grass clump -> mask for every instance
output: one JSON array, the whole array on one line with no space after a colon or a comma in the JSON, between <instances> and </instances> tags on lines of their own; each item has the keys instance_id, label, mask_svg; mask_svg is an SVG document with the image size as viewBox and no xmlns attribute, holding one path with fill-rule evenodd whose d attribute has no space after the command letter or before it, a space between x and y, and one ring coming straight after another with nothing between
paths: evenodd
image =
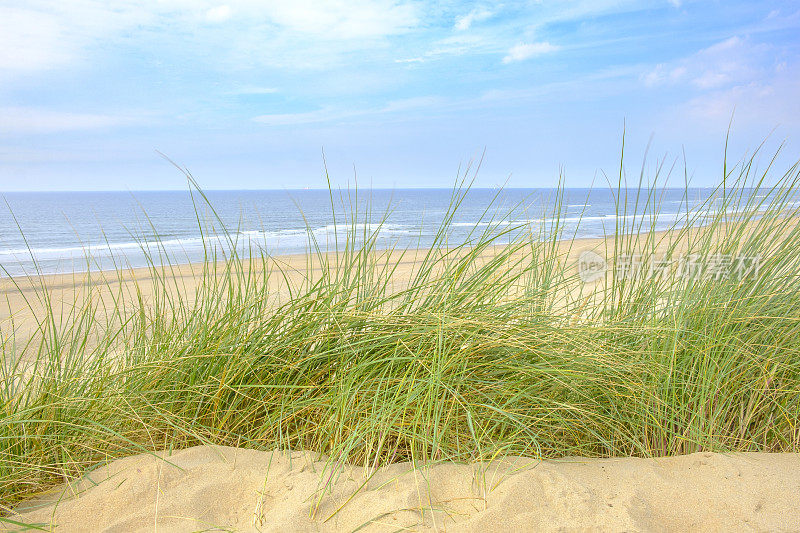
<instances>
[{"instance_id":1,"label":"grass clump","mask_svg":"<svg viewBox=\"0 0 800 533\"><path fill-rule=\"evenodd\" d=\"M540 227L502 223L514 218L491 208L467 239L454 245L447 241L453 218L469 189L462 183L454 189L451 205L429 250L380 250L379 229L386 216L353 209L338 223L346 228L332 251L309 234L311 251L305 271L292 272L258 248L243 249L223 227L214 238L228 244L223 258L214 245L188 285L163 250L151 251L148 287L126 282L124 267L111 274L120 282L102 289L88 273L70 306L55 302L44 276L27 298L37 324L32 335L23 336L7 323L1 341L4 361L0 383L0 498L5 512L21 499L83 474L90 465L120 456L209 443L268 449L306 449L370 467L406 460L484 460L504 453L540 456L663 456L701 451L800 451L800 290L797 164L777 179L755 171L752 158L727 171L712 204L686 211L669 232L656 232L660 188L654 184L628 188L620 170L617 225L603 252L609 257L636 257L640 263L685 258L704 264L726 256L759 257L757 276L684 276L677 267L651 276L625 276L615 265L599 282L583 284L570 261L580 243L564 233L562 189ZM418 258L405 282L395 282L397 271L411 255Z\"/></svg>"}]
</instances>

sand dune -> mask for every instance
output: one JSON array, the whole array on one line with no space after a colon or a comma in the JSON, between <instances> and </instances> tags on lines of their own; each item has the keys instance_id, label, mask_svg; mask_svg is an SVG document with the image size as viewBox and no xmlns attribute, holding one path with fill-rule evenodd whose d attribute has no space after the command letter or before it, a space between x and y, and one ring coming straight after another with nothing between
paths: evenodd
<instances>
[{"instance_id":1,"label":"sand dune","mask_svg":"<svg viewBox=\"0 0 800 533\"><path fill-rule=\"evenodd\" d=\"M22 504L13 520L44 525L59 531L192 531L215 530L248 531L383 531L414 530L449 531L800 531L800 454L743 453L730 455L703 453L667 458L564 459L543 462L528 458L509 458L487 465L460 465L449 463L421 466L397 464L369 472L365 467L343 466L333 475L324 458L310 452L270 452L207 446L182 450L159 458L152 455L129 456L94 470L80 482ZM104 273L92 273L93 283L80 283L70 276L50 276L45 279L56 300L68 307L80 291L95 290L102 296L119 285L124 293L136 285L146 296L155 284L143 269L107 280ZM35 279L20 287L2 279L0 291L7 303L0 311L0 326L13 325L21 339L34 330L30 316L36 313L39 301L30 302ZM572 264L579 250L607 248L606 240L576 241L564 254L565 264ZM301 278L307 265L305 256L280 258L292 281ZM197 280L192 264L176 268L181 287L191 294ZM418 261L413 255L400 264L393 281L400 283L409 278Z\"/></svg>"},{"instance_id":2,"label":"sand dune","mask_svg":"<svg viewBox=\"0 0 800 533\"><path fill-rule=\"evenodd\" d=\"M145 454L117 460L94 471L81 482L25 504L14 519L53 526L58 531L187 531L210 530L261 531L394 531L406 529L440 531L542 531L573 530L636 531L795 531L800 529L800 455L756 453L727 455L708 453L657 459L566 459L542 462L526 458L511 458L482 466L447 463L413 468L407 462L375 470L371 475L362 467L344 466L333 477L323 458L309 452L267 452L233 448L204 446L181 450L161 459ZM329 492L321 489L331 479Z\"/></svg>"}]
</instances>

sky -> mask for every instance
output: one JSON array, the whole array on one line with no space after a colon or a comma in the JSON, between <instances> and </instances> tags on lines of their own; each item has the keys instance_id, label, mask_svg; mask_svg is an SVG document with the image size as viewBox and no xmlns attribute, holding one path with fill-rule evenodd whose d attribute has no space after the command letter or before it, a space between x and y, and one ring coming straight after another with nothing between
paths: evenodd
<instances>
[{"instance_id":1,"label":"sky","mask_svg":"<svg viewBox=\"0 0 800 533\"><path fill-rule=\"evenodd\" d=\"M660 164L673 172L667 184L713 186L721 180L726 136L730 122L729 159L735 162L765 142L759 161L762 166L783 143L775 171L785 170L800 157L800 5L796 1L554 0L494 2L367 0L146 0L136 1L52 0L0 1L0 190L153 190L186 188L186 179L159 152L190 171L206 189L285 189L326 187L325 167L334 186L389 188L451 186L458 175L481 161L475 186L551 187L563 176L567 187L603 186L617 176L624 130L628 178L635 181L642 167L651 178Z\"/></svg>"}]
</instances>

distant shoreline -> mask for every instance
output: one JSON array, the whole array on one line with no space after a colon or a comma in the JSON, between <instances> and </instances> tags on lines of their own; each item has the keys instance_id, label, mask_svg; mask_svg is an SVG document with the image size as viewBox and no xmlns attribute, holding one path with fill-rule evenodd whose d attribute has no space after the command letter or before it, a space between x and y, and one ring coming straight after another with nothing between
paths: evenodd
<instances>
[{"instance_id":1,"label":"distant shoreline","mask_svg":"<svg viewBox=\"0 0 800 533\"><path fill-rule=\"evenodd\" d=\"M0 294L5 294L17 290L12 281L27 284L21 289L32 290L35 281L44 280L48 288L55 289L67 288L87 281L87 275L90 282L118 283L118 279L107 275L111 273L124 273L123 281L144 281L152 279L151 273L152 267L143 266L130 268L76 271L68 273L46 273L39 275L24 275L11 277L0 276ZM201 261L169 263L157 269L167 271L173 271L181 278L192 277L197 274L196 269L206 264L225 265L225 259L214 262ZM306 258L317 256L315 252L268 255L267 258L274 263L296 269L304 265ZM613 239L613 235L608 237L564 238L558 240L559 244L570 243L582 248L591 248ZM394 250L394 254L404 253L416 257L433 249L429 247ZM674 230L664 230L651 233L659 237ZM326 256L335 256L337 252L322 252ZM493 245L490 249L499 249L506 245ZM455 248L437 247L438 251ZM390 249L378 249L377 252L386 252ZM245 262L252 259L243 258Z\"/></svg>"},{"instance_id":2,"label":"distant shoreline","mask_svg":"<svg viewBox=\"0 0 800 533\"><path fill-rule=\"evenodd\" d=\"M193 200L188 191L150 191L139 197L134 193L22 193L8 199L8 209L0 211L0 265L7 269L0 278L36 273L33 256L42 274L70 274L91 271L112 271L129 263L135 268L152 263L145 256L164 253L177 264L204 262L207 251L228 249L227 236L236 241L239 252L246 255L248 247L265 250L275 257L308 253L311 237L324 248L349 231L353 216L358 220L355 236L363 236L363 229L378 238L377 247L430 248L442 222L454 206L452 188L408 189L358 191L358 198L336 196L356 193L352 191L305 190L261 191L209 191L208 205L196 192ZM547 233L556 222L563 227L562 238L601 238L615 231L615 219L622 215L629 227L636 216L659 232L684 223L688 208L691 217L709 194L703 189L659 189L664 196L654 205L646 206L636 203L634 189L630 189L626 212L609 189L585 189L518 188L498 190L475 188L463 191L447 231L451 242L464 242L472 232L481 233L489 222L497 223L499 231L513 226ZM650 212L658 216L650 221Z\"/></svg>"}]
</instances>

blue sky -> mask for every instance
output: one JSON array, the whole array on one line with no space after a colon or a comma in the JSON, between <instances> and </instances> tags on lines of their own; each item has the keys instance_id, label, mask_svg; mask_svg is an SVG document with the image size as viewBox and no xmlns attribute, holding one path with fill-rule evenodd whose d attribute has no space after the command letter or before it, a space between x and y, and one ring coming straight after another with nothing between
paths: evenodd
<instances>
[{"instance_id":1,"label":"blue sky","mask_svg":"<svg viewBox=\"0 0 800 533\"><path fill-rule=\"evenodd\" d=\"M730 152L738 158L768 136L767 151L787 140L779 170L800 157L800 6L795 2L732 2L652 1L425 2L383 0L197 1L183 0L103 1L0 0L0 190L181 189L186 181L155 152L159 150L190 169L203 186L211 189L324 187L322 149L335 184L343 185L356 179L364 187L449 187L459 169L486 150L477 185L554 186L562 167L569 186L587 186L616 171L624 122L631 173L637 173L648 141L653 135L649 166L685 155L695 185L714 185L720 178L726 127L735 108Z\"/></svg>"}]
</instances>

